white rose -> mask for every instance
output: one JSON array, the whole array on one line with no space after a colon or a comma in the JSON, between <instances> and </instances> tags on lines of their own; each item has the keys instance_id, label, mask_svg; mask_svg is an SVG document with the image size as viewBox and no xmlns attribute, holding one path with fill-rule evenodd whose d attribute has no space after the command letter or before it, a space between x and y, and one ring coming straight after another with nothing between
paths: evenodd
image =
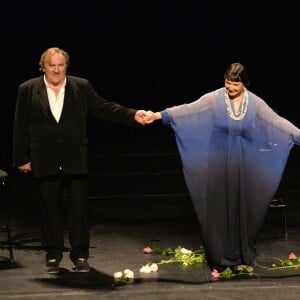
<instances>
[{"instance_id":1,"label":"white rose","mask_svg":"<svg viewBox=\"0 0 300 300\"><path fill-rule=\"evenodd\" d=\"M188 255L192 254L192 251L185 248L181 248L181 253L184 254Z\"/></svg>"},{"instance_id":2,"label":"white rose","mask_svg":"<svg viewBox=\"0 0 300 300\"><path fill-rule=\"evenodd\" d=\"M150 266L143 266L140 268L140 272L143 273L150 273L151 271L149 267Z\"/></svg>"},{"instance_id":3,"label":"white rose","mask_svg":"<svg viewBox=\"0 0 300 300\"><path fill-rule=\"evenodd\" d=\"M117 279L121 277L122 277L122 272L118 271L120 272L115 272L113 276L116 280Z\"/></svg>"},{"instance_id":4,"label":"white rose","mask_svg":"<svg viewBox=\"0 0 300 300\"><path fill-rule=\"evenodd\" d=\"M158 270L158 265L155 263L153 263L150 267L151 272L157 272Z\"/></svg>"},{"instance_id":5,"label":"white rose","mask_svg":"<svg viewBox=\"0 0 300 300\"><path fill-rule=\"evenodd\" d=\"M133 279L134 277L134 272L128 269L126 269L123 271L126 278Z\"/></svg>"}]
</instances>

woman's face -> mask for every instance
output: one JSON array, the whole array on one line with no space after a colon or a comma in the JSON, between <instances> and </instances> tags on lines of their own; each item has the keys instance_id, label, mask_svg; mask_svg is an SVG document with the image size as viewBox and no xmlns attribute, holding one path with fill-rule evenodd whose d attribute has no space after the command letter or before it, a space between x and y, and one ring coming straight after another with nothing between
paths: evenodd
<instances>
[{"instance_id":1,"label":"woman's face","mask_svg":"<svg viewBox=\"0 0 300 300\"><path fill-rule=\"evenodd\" d=\"M238 82L232 81L225 79L225 86L224 84L226 91L227 89L228 96L231 98L236 98L240 96L243 92L244 84L242 82Z\"/></svg>"}]
</instances>

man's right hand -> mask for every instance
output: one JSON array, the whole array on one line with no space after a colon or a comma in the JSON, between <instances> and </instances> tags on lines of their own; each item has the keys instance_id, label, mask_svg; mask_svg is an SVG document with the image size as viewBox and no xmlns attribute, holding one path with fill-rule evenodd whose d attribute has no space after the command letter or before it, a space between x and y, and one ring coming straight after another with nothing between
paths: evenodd
<instances>
[{"instance_id":1,"label":"man's right hand","mask_svg":"<svg viewBox=\"0 0 300 300\"><path fill-rule=\"evenodd\" d=\"M31 162L29 162L23 165L18 167L19 171L23 173L26 173L31 172Z\"/></svg>"}]
</instances>

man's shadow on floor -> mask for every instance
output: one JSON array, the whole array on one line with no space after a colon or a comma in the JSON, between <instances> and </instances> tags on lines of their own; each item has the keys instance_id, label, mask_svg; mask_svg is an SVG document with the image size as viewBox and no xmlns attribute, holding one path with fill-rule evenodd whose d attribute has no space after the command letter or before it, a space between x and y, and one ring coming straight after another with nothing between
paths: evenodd
<instances>
[{"instance_id":1,"label":"man's shadow on floor","mask_svg":"<svg viewBox=\"0 0 300 300\"><path fill-rule=\"evenodd\" d=\"M60 268L60 272L57 274L49 275L52 277L46 278L38 278L33 280L44 284L51 285L55 285L56 287L69 288L74 288L96 290L111 290L113 287L114 280L113 276L110 276L104 273L100 272L93 268L91 268L90 272L85 273L81 272L70 271L65 268Z\"/></svg>"}]
</instances>

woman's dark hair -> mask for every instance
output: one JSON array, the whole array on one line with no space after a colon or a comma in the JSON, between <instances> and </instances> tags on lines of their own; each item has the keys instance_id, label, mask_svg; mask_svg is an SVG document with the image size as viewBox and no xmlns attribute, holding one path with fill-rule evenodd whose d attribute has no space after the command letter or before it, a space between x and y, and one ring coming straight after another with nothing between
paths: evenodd
<instances>
[{"instance_id":1,"label":"woman's dark hair","mask_svg":"<svg viewBox=\"0 0 300 300\"><path fill-rule=\"evenodd\" d=\"M247 88L250 84L250 81L248 72L246 68L240 63L232 63L227 69L225 72L224 76L224 80L227 80L235 82L242 82Z\"/></svg>"}]
</instances>

